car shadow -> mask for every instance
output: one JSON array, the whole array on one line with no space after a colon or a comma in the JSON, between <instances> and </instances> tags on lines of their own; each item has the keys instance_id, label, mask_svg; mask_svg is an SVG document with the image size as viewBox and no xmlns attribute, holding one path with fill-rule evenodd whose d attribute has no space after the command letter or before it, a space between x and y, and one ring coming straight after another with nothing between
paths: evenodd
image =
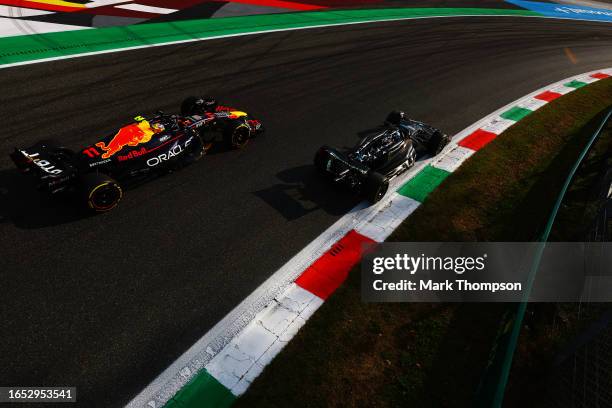
<instances>
[{"instance_id":1,"label":"car shadow","mask_svg":"<svg viewBox=\"0 0 612 408\"><path fill-rule=\"evenodd\" d=\"M347 189L339 188L323 178L316 171L315 167L311 165L303 165L279 172L276 176L282 182L265 189L253 192L257 196L273 208L289 221L298 219L312 212L320 210L332 215L343 215L359 203L362 199L357 195Z\"/></svg>"},{"instance_id":2,"label":"car shadow","mask_svg":"<svg viewBox=\"0 0 612 408\"><path fill-rule=\"evenodd\" d=\"M12 222L17 228L30 229L42 228L72 222L92 215L77 205L73 197L66 195L51 196L37 191L34 179L20 173L15 169L0 170L0 223Z\"/></svg>"}]
</instances>

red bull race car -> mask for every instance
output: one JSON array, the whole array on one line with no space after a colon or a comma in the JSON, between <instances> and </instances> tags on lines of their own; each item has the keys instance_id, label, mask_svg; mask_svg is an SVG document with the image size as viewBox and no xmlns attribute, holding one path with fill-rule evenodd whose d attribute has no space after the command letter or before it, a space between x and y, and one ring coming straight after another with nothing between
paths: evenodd
<instances>
[{"instance_id":1,"label":"red bull race car","mask_svg":"<svg viewBox=\"0 0 612 408\"><path fill-rule=\"evenodd\" d=\"M116 207L123 195L122 184L134 179L142 179L194 161L202 157L219 137L229 148L239 149L244 147L252 137L264 130L261 123L244 112L225 106L219 106L213 98L188 97L182 104L182 115L166 115L162 111L149 117L137 116L133 122L122 127L116 132L78 151L71 150L54 141L43 140L27 148L18 148L10 155L18 169L35 177L40 190L53 194L68 192L75 193L86 207L95 212L106 212Z\"/></svg>"}]
</instances>

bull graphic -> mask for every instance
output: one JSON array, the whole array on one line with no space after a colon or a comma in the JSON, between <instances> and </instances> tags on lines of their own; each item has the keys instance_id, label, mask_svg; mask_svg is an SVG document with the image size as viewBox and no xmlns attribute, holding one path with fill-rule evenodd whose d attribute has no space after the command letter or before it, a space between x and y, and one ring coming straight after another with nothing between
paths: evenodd
<instances>
[{"instance_id":1,"label":"bull graphic","mask_svg":"<svg viewBox=\"0 0 612 408\"><path fill-rule=\"evenodd\" d=\"M101 155L102 159L107 159L123 149L126 146L136 146L140 144L149 142L155 132L151 127L148 121L142 120L140 122L128 125L120 129L114 137L110 141L108 144L101 142L96 143L96 146L106 152Z\"/></svg>"}]
</instances>

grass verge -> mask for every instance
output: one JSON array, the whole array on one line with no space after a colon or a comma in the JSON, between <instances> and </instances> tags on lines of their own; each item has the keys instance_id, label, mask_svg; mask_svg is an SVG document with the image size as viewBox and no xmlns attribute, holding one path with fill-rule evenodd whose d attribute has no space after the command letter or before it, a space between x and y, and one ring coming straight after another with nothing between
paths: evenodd
<instances>
[{"instance_id":1,"label":"grass verge","mask_svg":"<svg viewBox=\"0 0 612 408\"><path fill-rule=\"evenodd\" d=\"M483 305L479 304L366 304L361 302L359 272L356 268L350 275L346 283L333 295L237 402L238 407L289 406L297 407L386 406L472 406L475 401L475 393L502 315L505 311L504 304ZM392 236L390 241L530 241L536 236L545 222L565 176L595 127L592 123L612 102L612 79L606 79L576 91L547 105L509 129L454 172Z\"/></svg>"}]
</instances>

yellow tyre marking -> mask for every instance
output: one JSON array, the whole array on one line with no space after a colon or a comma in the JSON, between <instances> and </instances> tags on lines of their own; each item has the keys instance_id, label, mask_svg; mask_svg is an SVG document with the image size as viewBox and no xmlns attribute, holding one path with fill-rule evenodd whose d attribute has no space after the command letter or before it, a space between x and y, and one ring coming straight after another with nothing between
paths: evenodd
<instances>
[{"instance_id":1,"label":"yellow tyre marking","mask_svg":"<svg viewBox=\"0 0 612 408\"><path fill-rule=\"evenodd\" d=\"M88 199L88 203L89 207L95 210L109 210L117 206L122 197L123 193L121 187L117 184L110 182L105 182L95 187L90 193ZM112 206L105 208L95 207L92 202L92 197L96 191L100 188L110 184L114 184L117 188L118 189L120 194L119 197Z\"/></svg>"}]
</instances>

